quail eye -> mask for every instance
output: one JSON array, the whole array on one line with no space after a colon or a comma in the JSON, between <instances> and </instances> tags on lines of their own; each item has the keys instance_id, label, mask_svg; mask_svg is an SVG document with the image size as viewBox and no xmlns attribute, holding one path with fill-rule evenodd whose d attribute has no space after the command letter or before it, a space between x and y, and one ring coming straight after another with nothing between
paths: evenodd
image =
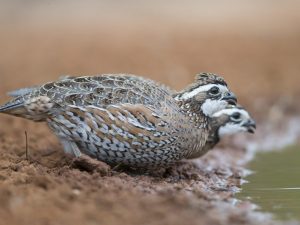
<instances>
[{"instance_id":1,"label":"quail eye","mask_svg":"<svg viewBox=\"0 0 300 225\"><path fill-rule=\"evenodd\" d=\"M233 114L232 114L231 118L235 121L237 121L241 120L241 114L237 112Z\"/></svg>"},{"instance_id":2,"label":"quail eye","mask_svg":"<svg viewBox=\"0 0 300 225\"><path fill-rule=\"evenodd\" d=\"M209 91L210 94L213 95L218 95L220 91L221 90L217 87L212 87Z\"/></svg>"}]
</instances>

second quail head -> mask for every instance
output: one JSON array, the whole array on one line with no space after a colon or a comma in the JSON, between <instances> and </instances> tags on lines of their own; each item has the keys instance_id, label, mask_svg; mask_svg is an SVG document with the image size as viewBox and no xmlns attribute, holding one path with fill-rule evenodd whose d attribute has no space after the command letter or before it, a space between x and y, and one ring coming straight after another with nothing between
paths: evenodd
<instances>
[{"instance_id":1,"label":"second quail head","mask_svg":"<svg viewBox=\"0 0 300 225\"><path fill-rule=\"evenodd\" d=\"M215 147L223 137L233 135L240 132L245 132L254 133L256 128L256 124L254 120L250 116L246 110L240 106L229 106L224 109L214 114L210 120L210 124L209 135L207 140L202 150L190 156L189 159L198 158L202 156Z\"/></svg>"},{"instance_id":2,"label":"second quail head","mask_svg":"<svg viewBox=\"0 0 300 225\"><path fill-rule=\"evenodd\" d=\"M213 115L213 119L218 120L219 120L219 127L217 133L218 131L218 135L221 139L224 136L231 135L240 132L245 132L254 133L256 128L256 124L254 120L250 117L249 113L243 108L240 106L236 106L238 107L229 107L218 112Z\"/></svg>"}]
</instances>

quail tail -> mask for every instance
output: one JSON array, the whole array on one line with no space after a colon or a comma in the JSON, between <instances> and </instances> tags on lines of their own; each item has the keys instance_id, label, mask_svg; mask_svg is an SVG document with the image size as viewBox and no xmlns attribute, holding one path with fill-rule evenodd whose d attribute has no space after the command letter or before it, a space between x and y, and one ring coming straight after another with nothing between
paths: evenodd
<instances>
[{"instance_id":1,"label":"quail tail","mask_svg":"<svg viewBox=\"0 0 300 225\"><path fill-rule=\"evenodd\" d=\"M2 113L14 115L20 115L24 113L25 113L24 101L18 100L13 99L13 100L1 106L0 107L0 113Z\"/></svg>"},{"instance_id":2,"label":"quail tail","mask_svg":"<svg viewBox=\"0 0 300 225\"><path fill-rule=\"evenodd\" d=\"M28 90L23 89L21 92L16 92L10 93L10 95L16 97L0 107L0 113L3 113L32 120L37 121L45 121L52 112L53 107L55 103L52 103L50 98L46 96L40 96L32 97ZM24 95L20 95L25 92L24 91L28 93Z\"/></svg>"},{"instance_id":3,"label":"quail tail","mask_svg":"<svg viewBox=\"0 0 300 225\"><path fill-rule=\"evenodd\" d=\"M30 87L28 88L23 88L8 92L7 95L11 97L15 97L24 96L31 93L33 91L38 87Z\"/></svg>"},{"instance_id":4,"label":"quail tail","mask_svg":"<svg viewBox=\"0 0 300 225\"><path fill-rule=\"evenodd\" d=\"M14 115L21 115L26 113L25 106L25 96L32 92L34 89L34 87L29 87L31 88L24 88L12 91L7 93L8 97L9 96L14 98L8 102L0 107L0 113L2 113Z\"/></svg>"}]
</instances>

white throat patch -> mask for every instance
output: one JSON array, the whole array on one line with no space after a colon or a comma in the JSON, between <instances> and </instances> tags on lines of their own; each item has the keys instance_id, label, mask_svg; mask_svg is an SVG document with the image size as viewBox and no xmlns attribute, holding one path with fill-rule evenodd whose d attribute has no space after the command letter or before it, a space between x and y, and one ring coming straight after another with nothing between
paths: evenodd
<instances>
[{"instance_id":1,"label":"white throat patch","mask_svg":"<svg viewBox=\"0 0 300 225\"><path fill-rule=\"evenodd\" d=\"M232 135L242 131L246 131L246 128L241 126L242 125L238 124L229 123L227 124L226 125L219 128L219 137L222 138L222 137Z\"/></svg>"},{"instance_id":2,"label":"white throat patch","mask_svg":"<svg viewBox=\"0 0 300 225\"><path fill-rule=\"evenodd\" d=\"M224 100L217 100L207 99L202 105L201 107L202 111L206 116L211 117L217 112L226 108L228 104L228 102Z\"/></svg>"}]
</instances>

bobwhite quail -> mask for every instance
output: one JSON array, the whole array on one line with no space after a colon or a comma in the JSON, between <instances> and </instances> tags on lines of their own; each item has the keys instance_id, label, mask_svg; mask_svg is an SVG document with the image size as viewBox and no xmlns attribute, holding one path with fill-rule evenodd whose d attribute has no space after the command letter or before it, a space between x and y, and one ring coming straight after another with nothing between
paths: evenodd
<instances>
[{"instance_id":1,"label":"bobwhite quail","mask_svg":"<svg viewBox=\"0 0 300 225\"><path fill-rule=\"evenodd\" d=\"M209 135L204 147L202 151L199 151L188 158L197 158L202 156L215 147L223 137L235 134L239 132L245 132L254 133L256 128L256 124L249 114L244 108L240 106L229 106L224 109L219 111L214 114L210 120L209 127L210 125Z\"/></svg>"},{"instance_id":2,"label":"bobwhite quail","mask_svg":"<svg viewBox=\"0 0 300 225\"><path fill-rule=\"evenodd\" d=\"M83 153L110 164L121 164L137 167L144 167L164 165L186 158L202 149L208 137L209 131L209 118L216 112L225 108L229 104L236 104L236 97L228 88L224 79L216 75L208 73L203 73L196 76L195 82L179 93L153 81L132 75L118 74L106 74L95 76L70 77L36 87L21 89L10 93L14 98L0 108L0 112L26 118L35 121L46 121L63 145L65 152L79 156Z\"/></svg>"}]
</instances>

